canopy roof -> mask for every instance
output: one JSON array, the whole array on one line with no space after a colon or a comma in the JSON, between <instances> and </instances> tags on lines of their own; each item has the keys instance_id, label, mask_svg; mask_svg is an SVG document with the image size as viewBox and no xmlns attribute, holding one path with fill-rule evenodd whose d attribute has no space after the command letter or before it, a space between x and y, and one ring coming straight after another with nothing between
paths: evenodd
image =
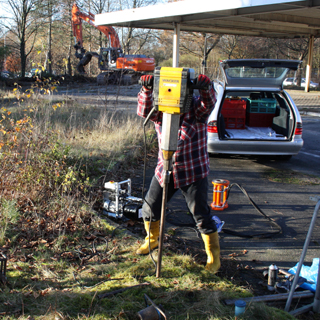
<instances>
[{"instance_id":1,"label":"canopy roof","mask_svg":"<svg viewBox=\"0 0 320 320\"><path fill-rule=\"evenodd\" d=\"M98 14L94 17L96 25L105 25L166 30L173 30L175 23L179 23L181 31L203 32L207 33L279 38L289 38L310 37L312 34L315 38L320 36L320 0L293 1L291 0L284 1L274 0L226 0L222 1L212 0L186 0L176 2L156 5L114 12Z\"/></svg>"}]
</instances>

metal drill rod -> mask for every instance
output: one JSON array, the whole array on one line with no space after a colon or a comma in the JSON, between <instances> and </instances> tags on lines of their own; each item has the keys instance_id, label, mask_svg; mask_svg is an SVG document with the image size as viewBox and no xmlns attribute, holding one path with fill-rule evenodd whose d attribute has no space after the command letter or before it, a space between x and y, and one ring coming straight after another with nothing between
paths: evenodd
<instances>
[{"instance_id":1,"label":"metal drill rod","mask_svg":"<svg viewBox=\"0 0 320 320\"><path fill-rule=\"evenodd\" d=\"M302 252L300 258L299 263L298 263L295 275L292 285L290 289L289 295L286 303L285 310L287 312L289 311L292 300L293 295L300 275L300 273L309 244L316 221L319 209L320 209L320 200L319 200L315 207L313 215L310 223L308 232L305 241ZM319 282L316 286L320 286Z\"/></svg>"},{"instance_id":2,"label":"metal drill rod","mask_svg":"<svg viewBox=\"0 0 320 320\"><path fill-rule=\"evenodd\" d=\"M161 275L162 252L162 250L164 237L165 223L165 216L166 210L168 185L170 178L170 172L167 170L165 170L164 177L163 191L162 200L161 214L160 223L159 245L158 256L157 265L156 276L158 279Z\"/></svg>"},{"instance_id":3,"label":"metal drill rod","mask_svg":"<svg viewBox=\"0 0 320 320\"><path fill-rule=\"evenodd\" d=\"M177 149L180 114L170 114L164 112L162 122L162 134L161 147L163 154L164 161L163 162L163 168L164 172L163 181L163 188L162 203L160 223L159 246L157 266L156 277L160 277L161 272L162 252L163 243L165 226L165 217L167 200L168 186L170 179L170 173L172 162L172 157L175 150Z\"/></svg>"}]
</instances>

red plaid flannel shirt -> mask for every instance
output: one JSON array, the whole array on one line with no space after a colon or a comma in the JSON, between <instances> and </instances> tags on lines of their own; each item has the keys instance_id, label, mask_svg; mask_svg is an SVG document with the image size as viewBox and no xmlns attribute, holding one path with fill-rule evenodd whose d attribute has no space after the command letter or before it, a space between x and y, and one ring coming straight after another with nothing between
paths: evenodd
<instances>
[{"instance_id":1,"label":"red plaid flannel shirt","mask_svg":"<svg viewBox=\"0 0 320 320\"><path fill-rule=\"evenodd\" d=\"M190 184L201 178L205 178L209 173L209 156L207 150L207 120L214 107L216 100L214 91L212 87L207 91L200 90L200 96L194 97L190 110L186 113L180 116L180 121L181 125L178 134L178 145L172 159L172 173L174 181L174 187L179 188ZM158 162L155 171L155 175L160 184L163 185L163 159L162 152L160 148L161 142L162 112L153 112L153 114L150 119L154 122L158 138L159 151L158 156ZM152 108L153 104L152 90L142 90L138 93L138 101L137 114L145 119Z\"/></svg>"}]
</instances>

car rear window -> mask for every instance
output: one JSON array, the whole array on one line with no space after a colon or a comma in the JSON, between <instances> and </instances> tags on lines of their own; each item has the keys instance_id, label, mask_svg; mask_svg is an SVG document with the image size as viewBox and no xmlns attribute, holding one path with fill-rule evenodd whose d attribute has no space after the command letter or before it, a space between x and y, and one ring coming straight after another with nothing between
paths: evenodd
<instances>
[{"instance_id":1,"label":"car rear window","mask_svg":"<svg viewBox=\"0 0 320 320\"><path fill-rule=\"evenodd\" d=\"M240 67L236 66L238 67L230 67L225 70L226 73L229 78L278 78L282 76L283 76L283 74L287 72L287 68L274 67L262 68L255 68L246 66L244 67Z\"/></svg>"}]
</instances>

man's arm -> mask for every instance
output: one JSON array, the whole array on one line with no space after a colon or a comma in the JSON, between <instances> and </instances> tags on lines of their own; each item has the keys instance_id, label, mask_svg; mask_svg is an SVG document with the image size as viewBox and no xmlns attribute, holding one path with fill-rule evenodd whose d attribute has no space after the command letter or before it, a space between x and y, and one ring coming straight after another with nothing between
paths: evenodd
<instances>
[{"instance_id":1,"label":"man's arm","mask_svg":"<svg viewBox=\"0 0 320 320\"><path fill-rule=\"evenodd\" d=\"M142 88L140 92L138 94L138 99L137 114L142 117L145 118L146 118L150 111L151 111L153 103L152 92L152 90L145 90Z\"/></svg>"},{"instance_id":2,"label":"man's arm","mask_svg":"<svg viewBox=\"0 0 320 320\"><path fill-rule=\"evenodd\" d=\"M138 95L138 99L137 114L142 117L146 118L152 109L153 105L153 95L152 97L153 89L153 76L151 75L145 75L141 77L139 82L142 86L142 87ZM158 112L154 112L150 118L151 121L156 121L159 119L160 113Z\"/></svg>"},{"instance_id":3,"label":"man's arm","mask_svg":"<svg viewBox=\"0 0 320 320\"><path fill-rule=\"evenodd\" d=\"M199 90L200 94L195 100L194 105L195 103L195 111L196 117L198 121L206 121L211 113L215 105L216 100L215 93L214 88L213 90L213 85L210 79L208 78L210 80L210 84L208 90Z\"/></svg>"}]
</instances>

